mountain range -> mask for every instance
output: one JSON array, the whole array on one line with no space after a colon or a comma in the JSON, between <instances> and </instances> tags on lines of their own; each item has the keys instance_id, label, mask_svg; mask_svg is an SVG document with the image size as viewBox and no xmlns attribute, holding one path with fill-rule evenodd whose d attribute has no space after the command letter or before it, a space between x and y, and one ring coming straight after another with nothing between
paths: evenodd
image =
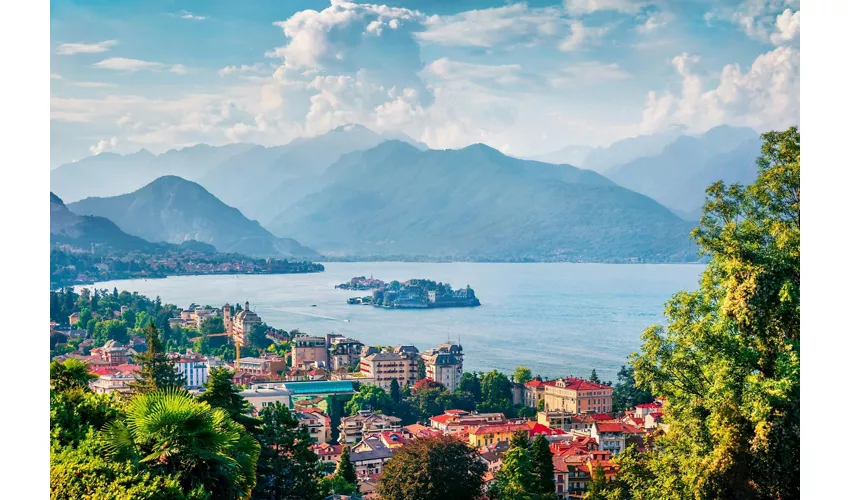
<instances>
[{"instance_id":1,"label":"mountain range","mask_svg":"<svg viewBox=\"0 0 850 500\"><path fill-rule=\"evenodd\" d=\"M750 184L756 179L758 172L756 160L760 153L761 143L759 135L752 129L739 127L719 126L697 136L680 136L655 155L643 157L612 167L604 174L620 185L651 197L688 220L698 220L705 200L706 187L719 180L729 183Z\"/></svg>"},{"instance_id":2,"label":"mountain range","mask_svg":"<svg viewBox=\"0 0 850 500\"><path fill-rule=\"evenodd\" d=\"M368 150L348 154L326 170L327 184L275 218L267 227L276 234L292 234L326 255L351 255L374 256L414 255L471 259L521 260L528 259L619 261L637 260L670 261L692 259L695 252L688 235L691 226L652 199L619 186L598 173L568 166L516 159L480 143L458 150L421 150L400 141L388 141Z\"/></svg>"},{"instance_id":3,"label":"mountain range","mask_svg":"<svg viewBox=\"0 0 850 500\"><path fill-rule=\"evenodd\" d=\"M316 252L301 245L291 238L278 238L262 227L258 222L247 219L240 211L223 203L200 185L176 176L164 176L131 193L112 197L91 197L71 204L67 207L75 213L110 218L123 231L150 241L178 244L192 240L213 245L219 252L234 253L262 257L286 257L309 258L317 257Z\"/></svg>"},{"instance_id":4,"label":"mountain range","mask_svg":"<svg viewBox=\"0 0 850 500\"><path fill-rule=\"evenodd\" d=\"M154 245L137 236L131 236L123 231L111 221L103 217L78 215L72 212L67 208L62 199L50 192L50 236L51 244L64 244L87 250L94 246L106 246L118 250L139 250L153 247Z\"/></svg>"},{"instance_id":5,"label":"mountain range","mask_svg":"<svg viewBox=\"0 0 850 500\"><path fill-rule=\"evenodd\" d=\"M232 156L253 148L253 144L238 143L222 146L213 146L201 144L156 155L144 149L129 155L122 155L110 152L105 152L76 162L63 165L51 171L51 191L70 202L93 196L105 197L128 193L141 187L164 175L175 175L191 180L196 180L215 167Z\"/></svg>"}]
</instances>

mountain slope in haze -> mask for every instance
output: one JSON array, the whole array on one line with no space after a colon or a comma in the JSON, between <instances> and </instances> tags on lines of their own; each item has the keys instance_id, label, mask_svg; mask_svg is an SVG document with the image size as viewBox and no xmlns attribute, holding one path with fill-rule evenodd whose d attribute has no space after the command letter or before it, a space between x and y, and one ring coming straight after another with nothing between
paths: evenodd
<instances>
[{"instance_id":1,"label":"mountain slope in haze","mask_svg":"<svg viewBox=\"0 0 850 500\"><path fill-rule=\"evenodd\" d=\"M760 152L761 142L758 134L753 129L725 126L714 128L699 136L681 136L662 150L659 154L645 157L611 168L606 175L620 185L646 195L691 220L697 220L705 200L705 189L719 179L727 183L751 183L756 179L758 171L756 161Z\"/></svg>"},{"instance_id":2,"label":"mountain slope in haze","mask_svg":"<svg viewBox=\"0 0 850 500\"><path fill-rule=\"evenodd\" d=\"M420 149L428 147L403 134L387 135L379 134L361 125L351 124L336 128L322 135L308 138L299 138L286 145L268 148L259 146L234 156L203 177L199 182L227 204L238 208L248 217L267 223L293 203L304 196L320 189L323 185L322 175L325 169L345 154L356 151L369 149L393 137L400 138Z\"/></svg>"},{"instance_id":3,"label":"mountain slope in haze","mask_svg":"<svg viewBox=\"0 0 850 500\"><path fill-rule=\"evenodd\" d=\"M61 199L51 192L50 197L50 233L51 244L68 244L88 251L92 245L109 247L118 250L135 250L149 248L156 246L141 238L127 234L111 221L103 217L77 215L69 210Z\"/></svg>"},{"instance_id":4,"label":"mountain slope in haze","mask_svg":"<svg viewBox=\"0 0 850 500\"><path fill-rule=\"evenodd\" d=\"M275 237L256 222L248 219L237 209L227 206L198 184L175 176L164 176L138 190L128 194L106 198L88 198L69 205L70 209L80 214L108 216L123 230L151 241L178 243L194 240L213 245L218 251L264 257L316 257L317 253L292 239Z\"/></svg>"},{"instance_id":5,"label":"mountain slope in haze","mask_svg":"<svg viewBox=\"0 0 850 500\"><path fill-rule=\"evenodd\" d=\"M604 261L646 260L667 261L694 259L694 249L688 238L691 226L650 198L623 188L593 171L512 158L479 143L460 150L422 151L392 140L367 151L346 155L325 172L332 182L320 191L305 198L278 217L268 227L277 234L298 234L301 240L328 255L391 256L396 255L505 260L522 259Z\"/></svg>"},{"instance_id":6,"label":"mountain slope in haze","mask_svg":"<svg viewBox=\"0 0 850 500\"><path fill-rule=\"evenodd\" d=\"M589 152L581 163L576 165L582 168L604 173L614 166L629 162L635 159L660 153L666 146L674 141L685 132L685 128L681 126L672 126L662 131L654 134L633 137L614 142L610 146L602 148L595 148Z\"/></svg>"},{"instance_id":7,"label":"mountain slope in haze","mask_svg":"<svg viewBox=\"0 0 850 500\"><path fill-rule=\"evenodd\" d=\"M74 201L93 196L113 196L134 191L164 175L175 175L191 180L196 180L228 158L254 147L250 144L238 143L215 147L201 144L177 150L170 150L159 155L155 155L144 149L134 154L124 155L108 152L86 158L77 162L62 165L51 171L51 190L64 199Z\"/></svg>"},{"instance_id":8,"label":"mountain slope in haze","mask_svg":"<svg viewBox=\"0 0 850 500\"><path fill-rule=\"evenodd\" d=\"M526 159L530 160L556 164L565 164L573 166L581 166L587 157L595 148L589 146L571 145L556 151L540 155L527 157Z\"/></svg>"}]
</instances>

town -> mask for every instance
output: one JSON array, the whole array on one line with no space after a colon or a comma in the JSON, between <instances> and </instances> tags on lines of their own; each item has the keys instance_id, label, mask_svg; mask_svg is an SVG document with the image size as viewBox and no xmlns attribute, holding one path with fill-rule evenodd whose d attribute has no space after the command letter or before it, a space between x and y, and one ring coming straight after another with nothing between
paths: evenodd
<instances>
[{"instance_id":1,"label":"town","mask_svg":"<svg viewBox=\"0 0 850 500\"><path fill-rule=\"evenodd\" d=\"M595 478L607 483L617 476L618 467L612 459L632 444L639 452L649 448L655 436L665 433L663 398L645 397L642 403L626 408L615 405L614 387L591 374L590 380L571 376L548 380L532 376L529 370L520 366L514 374L463 372L464 350L460 344L449 342L420 351L415 345L370 346L338 334L310 335L296 331L286 332L267 327L247 302L235 306L178 308L150 301L136 294L82 290L79 295L69 292L75 304L67 318L51 317L51 360L63 364L73 359L86 365L91 375L89 386L92 393L131 397L141 369L135 359L148 349L139 320L147 315L145 307L159 308L162 327L187 337L184 345L166 353L185 389L192 395L202 396L217 373L225 370L256 418L266 408L278 404L288 409L313 440L310 446L329 476L335 472L344 454L355 471L358 492L365 498L375 498L385 465L399 450L417 439L447 436L473 447L486 472L482 478L485 489L496 484L503 458L519 434L526 439L544 438L551 452L553 489L558 499L584 498ZM205 354L193 348L215 339L234 346L222 356ZM104 323L112 327L106 336L100 334ZM113 326L136 318L134 325Z\"/></svg>"}]
</instances>

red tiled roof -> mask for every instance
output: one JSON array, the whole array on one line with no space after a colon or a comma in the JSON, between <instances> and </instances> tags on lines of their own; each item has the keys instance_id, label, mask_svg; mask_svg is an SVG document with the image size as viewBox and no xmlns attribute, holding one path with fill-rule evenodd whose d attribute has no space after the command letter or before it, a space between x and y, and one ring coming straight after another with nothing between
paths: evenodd
<instances>
[{"instance_id":1,"label":"red tiled roof","mask_svg":"<svg viewBox=\"0 0 850 500\"><path fill-rule=\"evenodd\" d=\"M612 389L612 387L606 385L590 382L583 379L577 378L569 378L564 380L566 388L578 391L597 390Z\"/></svg>"},{"instance_id":2,"label":"red tiled roof","mask_svg":"<svg viewBox=\"0 0 850 500\"><path fill-rule=\"evenodd\" d=\"M456 417L452 416L454 415L445 414L441 414L443 415L438 415L430 418L430 420L435 421L442 424L447 424Z\"/></svg>"},{"instance_id":3,"label":"red tiled roof","mask_svg":"<svg viewBox=\"0 0 850 500\"><path fill-rule=\"evenodd\" d=\"M643 429L621 422L615 421L605 421L603 422L596 422L597 430L598 432L609 433L614 433L618 432L630 434L635 434L644 433Z\"/></svg>"},{"instance_id":4,"label":"red tiled roof","mask_svg":"<svg viewBox=\"0 0 850 500\"><path fill-rule=\"evenodd\" d=\"M469 428L469 434L475 434L475 435L487 433L497 433L516 432L530 429L526 424L518 423L520 424L502 424L486 425L475 428Z\"/></svg>"},{"instance_id":5,"label":"red tiled roof","mask_svg":"<svg viewBox=\"0 0 850 500\"><path fill-rule=\"evenodd\" d=\"M636 408L661 408L662 406L661 404L656 402L651 402L653 403L648 403L636 405Z\"/></svg>"},{"instance_id":6,"label":"red tiled roof","mask_svg":"<svg viewBox=\"0 0 850 500\"><path fill-rule=\"evenodd\" d=\"M563 430L557 429L553 429L546 426L532 421L525 422L529 429L529 436L533 437L539 434L548 435L562 435L567 433Z\"/></svg>"}]
</instances>

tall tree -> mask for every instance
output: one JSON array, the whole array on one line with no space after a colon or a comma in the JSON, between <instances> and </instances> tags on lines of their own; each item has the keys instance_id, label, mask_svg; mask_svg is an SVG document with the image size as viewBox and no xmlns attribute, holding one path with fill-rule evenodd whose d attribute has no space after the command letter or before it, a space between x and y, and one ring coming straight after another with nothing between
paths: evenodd
<instances>
[{"instance_id":1,"label":"tall tree","mask_svg":"<svg viewBox=\"0 0 850 500\"><path fill-rule=\"evenodd\" d=\"M347 444L343 449L335 470L335 475L340 477L350 484L358 485L354 466L350 458L350 448Z\"/></svg>"},{"instance_id":2,"label":"tall tree","mask_svg":"<svg viewBox=\"0 0 850 500\"><path fill-rule=\"evenodd\" d=\"M651 392L640 388L636 386L634 378L634 370L631 366L622 365L618 373L617 383L613 386L612 403L614 411L623 411L634 407L637 405L652 402L654 398Z\"/></svg>"},{"instance_id":3,"label":"tall tree","mask_svg":"<svg viewBox=\"0 0 850 500\"><path fill-rule=\"evenodd\" d=\"M206 390L197 397L199 401L208 403L214 408L224 409L234 421L243 425L252 433L261 421L247 415L253 407L239 392L232 380L234 373L225 367L214 367L210 370L208 380L204 385Z\"/></svg>"},{"instance_id":4,"label":"tall tree","mask_svg":"<svg viewBox=\"0 0 850 500\"><path fill-rule=\"evenodd\" d=\"M692 232L702 252L710 257L698 291L676 293L666 306L667 328L653 327L644 332L642 349L633 359L637 386L665 396L665 420L670 432L652 442L655 450L649 453L645 465L650 474L643 476L657 492L679 482L682 497L749 499L800 498L800 135L795 127L785 131L764 133L758 179L750 186L715 184L710 187L699 226Z\"/></svg>"},{"instance_id":5,"label":"tall tree","mask_svg":"<svg viewBox=\"0 0 850 500\"><path fill-rule=\"evenodd\" d=\"M513 379L517 383L524 384L532 379L532 374L530 369L524 366L518 366L514 371Z\"/></svg>"},{"instance_id":6,"label":"tall tree","mask_svg":"<svg viewBox=\"0 0 850 500\"><path fill-rule=\"evenodd\" d=\"M478 457L476 451L460 440L449 436L438 436L429 438L417 438L398 449L394 455L385 465L381 480L378 485L378 492L383 500L429 500L438 498L442 500L479 500L483 492L483 477L486 471L486 466Z\"/></svg>"},{"instance_id":7,"label":"tall tree","mask_svg":"<svg viewBox=\"0 0 850 500\"><path fill-rule=\"evenodd\" d=\"M258 480L252 498L267 499L313 500L319 496L319 480L322 475L322 466L317 455L311 450L312 440L306 427L300 426L297 419L288 408L276 402L261 411L260 416L262 422L256 435L262 447L257 467Z\"/></svg>"},{"instance_id":8,"label":"tall tree","mask_svg":"<svg viewBox=\"0 0 850 500\"><path fill-rule=\"evenodd\" d=\"M400 388L397 379L393 378L390 385L390 397L394 404L398 404L401 398L400 393Z\"/></svg>"},{"instance_id":9,"label":"tall tree","mask_svg":"<svg viewBox=\"0 0 850 500\"><path fill-rule=\"evenodd\" d=\"M550 449L549 443L543 434L538 434L532 442L530 447L531 455L532 470L535 476L535 491L542 499L555 494L554 471L553 454Z\"/></svg>"},{"instance_id":10,"label":"tall tree","mask_svg":"<svg viewBox=\"0 0 850 500\"><path fill-rule=\"evenodd\" d=\"M607 486L605 471L599 464L592 466L591 480L588 484L587 491L584 497L584 500L607 500L606 484Z\"/></svg>"},{"instance_id":11,"label":"tall tree","mask_svg":"<svg viewBox=\"0 0 850 500\"><path fill-rule=\"evenodd\" d=\"M426 366L423 359L421 358L417 358L417 380L421 380L426 378Z\"/></svg>"},{"instance_id":12,"label":"tall tree","mask_svg":"<svg viewBox=\"0 0 850 500\"><path fill-rule=\"evenodd\" d=\"M211 408L208 404L197 401L183 390L171 387L136 395L130 402L125 419L119 419L107 425L103 431L107 450L112 458L151 464L154 470L178 477L184 492L189 493L201 487L215 498L234 499L244 498L249 495L256 481L256 469L260 447L256 440L240 425L234 422L224 410Z\"/></svg>"},{"instance_id":13,"label":"tall tree","mask_svg":"<svg viewBox=\"0 0 850 500\"><path fill-rule=\"evenodd\" d=\"M590 382L595 383L600 383L600 380L598 376L595 368L593 368L589 380Z\"/></svg>"},{"instance_id":14,"label":"tall tree","mask_svg":"<svg viewBox=\"0 0 850 500\"><path fill-rule=\"evenodd\" d=\"M135 356L135 361L140 367L137 373L137 380L130 385L135 392L143 393L171 387L182 388L186 382L181 374L176 371L174 363L163 350L162 342L158 330L150 323L144 332L147 342L147 350Z\"/></svg>"},{"instance_id":15,"label":"tall tree","mask_svg":"<svg viewBox=\"0 0 850 500\"><path fill-rule=\"evenodd\" d=\"M476 372L464 372L459 382L457 390L471 393L477 403L481 401L481 381Z\"/></svg>"},{"instance_id":16,"label":"tall tree","mask_svg":"<svg viewBox=\"0 0 850 500\"><path fill-rule=\"evenodd\" d=\"M495 493L500 500L536 500L537 483L535 474L532 468L532 457L530 451L525 447L512 444L502 459L503 465L496 475Z\"/></svg>"}]
</instances>

